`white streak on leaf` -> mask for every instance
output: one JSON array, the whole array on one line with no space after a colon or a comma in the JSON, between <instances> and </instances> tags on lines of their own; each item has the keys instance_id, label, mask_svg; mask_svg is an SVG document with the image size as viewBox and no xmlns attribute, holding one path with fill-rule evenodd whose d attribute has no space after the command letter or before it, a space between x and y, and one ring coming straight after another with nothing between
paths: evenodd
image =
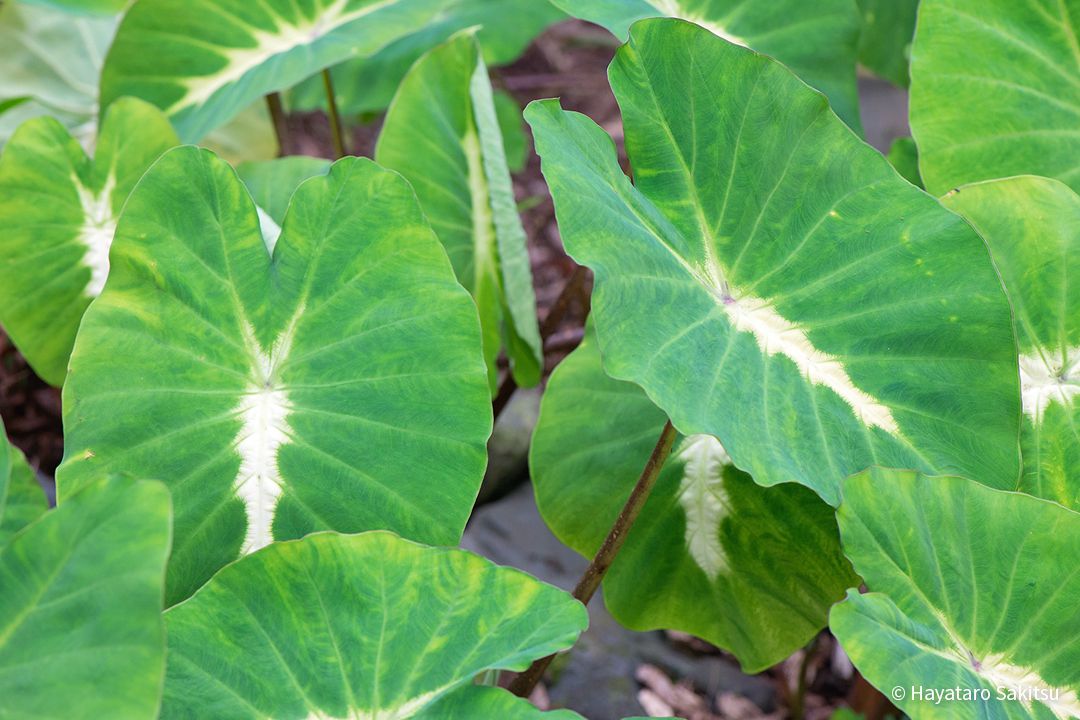
<instances>
[{"instance_id":1,"label":"white streak on leaf","mask_svg":"<svg viewBox=\"0 0 1080 720\"><path fill-rule=\"evenodd\" d=\"M452 687L452 685L447 685L426 693L394 706L369 710L359 710L353 709L344 717L332 715L317 711L309 714L305 720L408 720Z\"/></svg>"},{"instance_id":2,"label":"white streak on leaf","mask_svg":"<svg viewBox=\"0 0 1080 720\"><path fill-rule=\"evenodd\" d=\"M1065 358L1059 363L1049 362L1049 354L1040 351L1020 356L1019 361L1023 410L1036 422L1040 422L1047 406L1053 402L1058 402L1067 407L1071 405L1074 397L1080 393L1080 348L1071 348L1065 354Z\"/></svg>"},{"instance_id":3,"label":"white streak on leaf","mask_svg":"<svg viewBox=\"0 0 1080 720\"><path fill-rule=\"evenodd\" d=\"M727 512L728 500L723 485L722 469L732 461L720 442L710 435L700 434L687 437L675 452L674 458L684 464L682 480L678 492L678 501L686 516L685 538L691 557L712 581L727 567L727 558L719 538L719 525Z\"/></svg>"},{"instance_id":4,"label":"white streak on leaf","mask_svg":"<svg viewBox=\"0 0 1080 720\"><path fill-rule=\"evenodd\" d=\"M117 222L112 209L112 196L115 186L115 177L110 175L101 191L96 194L81 183L77 176L73 180L84 217L77 237L78 241L87 248L82 260L91 272L91 277L85 291L89 297L96 298L103 291L109 272L109 252L115 234Z\"/></svg>"},{"instance_id":5,"label":"white streak on leaf","mask_svg":"<svg viewBox=\"0 0 1080 720\"><path fill-rule=\"evenodd\" d=\"M690 13L683 9L679 0L649 0L655 8L666 16L685 20L694 23L711 32L715 35L731 43L745 47L749 47L746 41L728 31L717 22L711 21L698 14Z\"/></svg>"},{"instance_id":6,"label":"white streak on leaf","mask_svg":"<svg viewBox=\"0 0 1080 720\"><path fill-rule=\"evenodd\" d=\"M999 696L1003 694L1007 698L1013 698L1030 709L1035 702L1043 703L1057 717L1063 720L1080 717L1080 699L1074 690L1049 685L1036 671L1006 663L1001 655L995 655L986 658L977 664L976 671L990 682L998 691Z\"/></svg>"}]
</instances>

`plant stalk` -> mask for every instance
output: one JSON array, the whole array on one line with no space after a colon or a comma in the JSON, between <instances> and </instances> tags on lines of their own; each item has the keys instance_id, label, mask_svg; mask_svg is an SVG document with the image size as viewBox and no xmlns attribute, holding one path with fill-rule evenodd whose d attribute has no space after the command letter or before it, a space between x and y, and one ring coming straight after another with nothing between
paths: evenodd
<instances>
[{"instance_id":1,"label":"plant stalk","mask_svg":"<svg viewBox=\"0 0 1080 720\"><path fill-rule=\"evenodd\" d=\"M284 156L288 154L287 142L288 138L288 131L287 124L280 93L274 92L266 95L265 97L279 148L279 156Z\"/></svg>"},{"instance_id":2,"label":"plant stalk","mask_svg":"<svg viewBox=\"0 0 1080 720\"><path fill-rule=\"evenodd\" d=\"M328 114L336 158L341 158L347 155L347 151L341 118L338 110L330 68L324 68L322 74L328 107Z\"/></svg>"},{"instance_id":3,"label":"plant stalk","mask_svg":"<svg viewBox=\"0 0 1080 720\"><path fill-rule=\"evenodd\" d=\"M670 453L677 433L669 420L664 425L656 444L636 484L607 536L573 591L573 596L583 604L587 605L595 593L621 548L653 489L665 462ZM529 668L515 677L509 685L509 691L520 697L528 697L556 655L551 655L534 662Z\"/></svg>"}]
</instances>

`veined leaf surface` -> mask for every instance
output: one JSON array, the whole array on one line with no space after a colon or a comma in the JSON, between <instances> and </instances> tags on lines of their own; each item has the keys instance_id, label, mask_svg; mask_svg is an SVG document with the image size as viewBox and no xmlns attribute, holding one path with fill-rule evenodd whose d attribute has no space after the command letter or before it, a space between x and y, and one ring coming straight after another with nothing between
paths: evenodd
<instances>
[{"instance_id":1,"label":"veined leaf surface","mask_svg":"<svg viewBox=\"0 0 1080 720\"><path fill-rule=\"evenodd\" d=\"M283 223L294 192L301 183L309 178L327 174L332 163L322 158L303 156L289 156L269 160L244 163L237 167L237 172L247 187L258 208L262 210L279 226Z\"/></svg>"},{"instance_id":2,"label":"veined leaf surface","mask_svg":"<svg viewBox=\"0 0 1080 720\"><path fill-rule=\"evenodd\" d=\"M421 205L449 255L459 281L471 292L479 309L484 338L484 352L493 394L498 384L497 357L504 346L517 384L526 388L539 383L543 361L526 235L518 214L487 70L473 34L463 33L428 53L410 70L388 112L378 144L375 158L382 164L403 174L416 189Z\"/></svg>"},{"instance_id":3,"label":"veined leaf surface","mask_svg":"<svg viewBox=\"0 0 1080 720\"><path fill-rule=\"evenodd\" d=\"M596 273L593 312L607 374L639 384L685 435L709 434L718 438L738 466L764 486L799 481L836 505L841 479L872 464L965 471L994 486L1014 488L1019 474L1019 390L1009 307L987 249L969 225L899 177L880 154L857 139L828 109L824 99L775 62L675 19L639 22L608 73L620 104L636 186L621 172L611 139L588 118L561 110L555 100L535 103L527 109L567 250Z\"/></svg>"},{"instance_id":4,"label":"veined leaf surface","mask_svg":"<svg viewBox=\"0 0 1080 720\"><path fill-rule=\"evenodd\" d=\"M389 105L406 73L420 56L461 30L472 27L478 27L478 39L483 49L485 61L491 65L503 65L513 62L546 27L566 17L547 0L448 0L433 18L369 58L350 60L335 66L332 71L337 102L341 113L357 114L382 110ZM321 78L313 78L298 86L290 95L294 107L309 110L325 106L325 89Z\"/></svg>"},{"instance_id":5,"label":"veined leaf surface","mask_svg":"<svg viewBox=\"0 0 1080 720\"><path fill-rule=\"evenodd\" d=\"M0 717L45 720L154 720L157 716L165 667L165 638L161 612L165 566L170 544L169 494L160 483L114 478L94 482L21 531L0 552L0 696L4 699Z\"/></svg>"},{"instance_id":6,"label":"veined leaf surface","mask_svg":"<svg viewBox=\"0 0 1080 720\"><path fill-rule=\"evenodd\" d=\"M7 543L13 535L42 515L48 508L47 499L31 468L20 450L11 445L3 434L4 428L0 421L0 549Z\"/></svg>"},{"instance_id":7,"label":"veined leaf surface","mask_svg":"<svg viewBox=\"0 0 1080 720\"><path fill-rule=\"evenodd\" d=\"M922 0L912 54L910 114L911 129L919 148L921 169L928 191L938 196L962 184L1022 174L1033 174L1056 178L1080 192L1080 0Z\"/></svg>"},{"instance_id":8,"label":"veined leaf surface","mask_svg":"<svg viewBox=\"0 0 1080 720\"><path fill-rule=\"evenodd\" d=\"M125 15L104 65L101 84L102 105L106 106L116 98L129 94L149 100L167 112L185 142L196 141L266 93L287 88L324 68L352 57L370 55L427 23L448 0L312 0L302 3L286 0L140 0Z\"/></svg>"},{"instance_id":9,"label":"veined leaf surface","mask_svg":"<svg viewBox=\"0 0 1080 720\"><path fill-rule=\"evenodd\" d=\"M179 142L166 117L152 105L126 97L109 108L92 161L60 122L50 117L33 118L19 128L0 156L0 322L37 374L55 386L63 384L71 350L84 310L103 288L109 271L109 250L123 203L144 172L161 154Z\"/></svg>"},{"instance_id":10,"label":"veined leaf surface","mask_svg":"<svg viewBox=\"0 0 1080 720\"><path fill-rule=\"evenodd\" d=\"M855 130L861 132L855 70L860 21L858 10L851 0L819 0L813 3L802 0L601 0L551 0L554 4L574 16L602 25L622 40L627 39L630 26L636 21L647 18L664 17L678 18L694 23L733 43L770 55L786 65L807 83L827 94L837 114Z\"/></svg>"},{"instance_id":11,"label":"veined leaf surface","mask_svg":"<svg viewBox=\"0 0 1080 720\"><path fill-rule=\"evenodd\" d=\"M470 685L477 674L490 669L523 670L531 661L570 646L588 623L586 609L566 592L462 550L422 547L382 531L349 536L322 532L297 541L276 543L223 569L190 599L165 613L169 641L168 664L162 718L228 717L233 718L447 718L424 710L457 689ZM490 699L460 697L466 708L486 707ZM535 712L510 716L524 720L538 716Z\"/></svg>"},{"instance_id":12,"label":"veined leaf surface","mask_svg":"<svg viewBox=\"0 0 1080 720\"><path fill-rule=\"evenodd\" d=\"M254 204L233 169L207 151L185 146L169 152L151 168L130 197L119 225L107 287L84 317L64 392L65 460L57 474L61 499L101 472L140 472L165 481L174 495L176 536L167 591L170 604L186 597L238 553L319 530L389 529L434 544L456 544L472 507L486 463L485 446L492 420L475 310L420 211L411 187L399 176L357 157L337 162L326 177L311 178L296 191L272 255L267 251Z\"/></svg>"},{"instance_id":13,"label":"veined leaf surface","mask_svg":"<svg viewBox=\"0 0 1080 720\"><path fill-rule=\"evenodd\" d=\"M947 195L942 202L968 219L987 241L1012 302L1019 348L1023 419L1021 442L1023 477L1019 489L1080 511L1080 369L1080 197L1066 185L1053 179L1026 176L967 185Z\"/></svg>"},{"instance_id":14,"label":"veined leaf surface","mask_svg":"<svg viewBox=\"0 0 1080 720\"><path fill-rule=\"evenodd\" d=\"M830 606L859 581L842 555L832 510L808 489L791 483L765 489L731 465L723 446L709 435L678 438L652 493L604 582L604 602L618 620L634 630L676 629L692 633L734 653L748 672L757 672L784 659L825 627ZM667 419L636 385L608 378L602 370L598 348L590 331L580 347L560 364L549 381L531 448L530 465L538 506L547 524L562 541L587 557L593 557L623 506Z\"/></svg>"},{"instance_id":15,"label":"veined leaf surface","mask_svg":"<svg viewBox=\"0 0 1080 720\"><path fill-rule=\"evenodd\" d=\"M852 589L846 601L833 607L829 626L862 674L914 719L937 718L951 720L1013 718L1065 719L1080 716L1080 572L1080 515L1057 504L1025 495L994 490L960 477L926 477L913 472L875 469L847 479L838 516L844 550L872 592L862 595ZM926 697L924 690L948 688L984 693L982 697L937 702ZM903 694L890 693L898 686Z\"/></svg>"},{"instance_id":16,"label":"veined leaf surface","mask_svg":"<svg viewBox=\"0 0 1080 720\"><path fill-rule=\"evenodd\" d=\"M861 18L858 51L858 62L874 73L900 87L907 87L909 83L909 65L919 0L857 0Z\"/></svg>"}]
</instances>

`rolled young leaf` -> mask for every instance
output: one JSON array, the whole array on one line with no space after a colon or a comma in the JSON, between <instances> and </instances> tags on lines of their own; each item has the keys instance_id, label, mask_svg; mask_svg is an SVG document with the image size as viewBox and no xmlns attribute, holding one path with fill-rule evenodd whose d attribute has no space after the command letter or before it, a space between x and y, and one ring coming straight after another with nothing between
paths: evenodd
<instances>
[{"instance_id":1,"label":"rolled young leaf","mask_svg":"<svg viewBox=\"0 0 1080 720\"><path fill-rule=\"evenodd\" d=\"M735 654L747 672L756 672L776 664L812 639L826 624L829 606L843 597L845 589L860 582L841 553L833 510L806 488L791 484L764 489L732 465L722 446L709 435L678 438L652 493L604 581L604 602L615 618L633 630L675 629L691 633ZM563 542L591 559L621 510L667 419L637 386L605 376L595 340L591 333L551 374L530 452L530 468L539 509L546 523Z\"/></svg>"},{"instance_id":2,"label":"rolled young leaf","mask_svg":"<svg viewBox=\"0 0 1080 720\"><path fill-rule=\"evenodd\" d=\"M165 636L161 613L165 566L170 544L169 495L161 483L112 478L91 483L22 531L0 550L0 693L3 717L67 720L154 720L157 716L165 668Z\"/></svg>"},{"instance_id":3,"label":"rolled young leaf","mask_svg":"<svg viewBox=\"0 0 1080 720\"><path fill-rule=\"evenodd\" d=\"M568 252L596 273L593 313L607 374L640 385L684 435L708 434L718 438L735 463L763 486L796 481L813 489L835 506L841 479L872 464L967 472L992 486L1014 488L1019 474L1019 389L1009 306L985 245L966 223L897 175L880 153L858 140L828 109L825 100L776 63L679 20L638 22L608 73L620 104L636 186L620 171L611 139L587 117L562 111L554 100L535 103L527 110Z\"/></svg>"},{"instance_id":4,"label":"rolled young leaf","mask_svg":"<svg viewBox=\"0 0 1080 720\"><path fill-rule=\"evenodd\" d=\"M830 626L861 674L915 719L1066 718L1080 717L1080 572L1080 515L1057 504L1021 494L998 491L959 477L927 477L913 472L875 469L847 479L838 516L844 549L871 592L862 596L855 590L831 611Z\"/></svg>"},{"instance_id":5,"label":"rolled young leaf","mask_svg":"<svg viewBox=\"0 0 1080 720\"><path fill-rule=\"evenodd\" d=\"M41 516L48 508L47 499L31 468L20 450L11 445L4 434L3 422L0 422L0 547L5 546L14 534Z\"/></svg>"},{"instance_id":6,"label":"rolled young leaf","mask_svg":"<svg viewBox=\"0 0 1080 720\"><path fill-rule=\"evenodd\" d=\"M460 282L472 293L480 313L490 384L493 394L498 384L497 357L504 346L517 384L527 388L540 381L543 359L525 232L518 214L486 67L473 34L464 32L428 53L410 70L388 112L376 151L378 162L403 174L415 187L422 207L447 251Z\"/></svg>"},{"instance_id":7,"label":"rolled young leaf","mask_svg":"<svg viewBox=\"0 0 1080 720\"><path fill-rule=\"evenodd\" d=\"M1050 179L1027 176L967 185L947 195L942 202L971 222L987 241L1012 303L1018 342L1023 412L1021 443L1023 474L1019 489L1080 511L1080 360L1080 196L1063 183Z\"/></svg>"},{"instance_id":8,"label":"rolled young leaf","mask_svg":"<svg viewBox=\"0 0 1080 720\"><path fill-rule=\"evenodd\" d=\"M1056 178L1080 192L1080 50L1080 0L922 0L912 54L910 106L911 130L919 148L921 170L928 191L938 196L962 184L1022 174L1033 174Z\"/></svg>"},{"instance_id":9,"label":"rolled young leaf","mask_svg":"<svg viewBox=\"0 0 1080 720\"><path fill-rule=\"evenodd\" d=\"M815 2L800 0L640 0L551 0L554 4L572 15L604 26L621 40L627 39L630 26L637 20L658 17L679 18L696 24L729 41L772 56L787 66L807 83L826 94L837 114L857 132L861 132L856 75L856 55L860 23L858 11L851 0L819 0Z\"/></svg>"},{"instance_id":10,"label":"rolled young leaf","mask_svg":"<svg viewBox=\"0 0 1080 720\"><path fill-rule=\"evenodd\" d=\"M332 73L339 110L343 113L358 114L383 110L389 105L408 70L426 52L461 30L476 26L486 62L490 65L503 65L514 62L546 27L566 17L546 0L448 0L431 20L414 28L416 32L401 37L371 57L348 60L334 67ZM291 104L295 109L310 110L324 108L326 101L325 88L321 78L315 77L302 83L289 93Z\"/></svg>"},{"instance_id":11,"label":"rolled young leaf","mask_svg":"<svg viewBox=\"0 0 1080 720\"><path fill-rule=\"evenodd\" d=\"M265 0L255 3L244 0L140 0L125 14L102 70L101 103L103 108L122 95L135 95L153 103L168 113L184 142L197 141L263 95L289 87L324 68L352 57L370 55L428 22L448 0L314 0L300 4L289 0Z\"/></svg>"},{"instance_id":12,"label":"rolled young leaf","mask_svg":"<svg viewBox=\"0 0 1080 720\"><path fill-rule=\"evenodd\" d=\"M109 272L109 250L123 203L148 167L164 152L179 142L166 117L153 106L133 98L122 98L107 111L92 161L59 121L49 117L34 118L20 127L0 155L0 247L3 257L0 267L0 322L36 373L52 385L62 386L75 336L85 309L102 290Z\"/></svg>"},{"instance_id":13,"label":"rolled young leaf","mask_svg":"<svg viewBox=\"0 0 1080 720\"><path fill-rule=\"evenodd\" d=\"M248 718L377 717L381 718L444 717L423 711L488 669L523 670L532 660L570 646L588 623L586 609L566 592L462 550L423 547L382 531L349 536L321 532L293 542L276 543L223 569L191 599L165 613L169 643L162 719L215 717Z\"/></svg>"},{"instance_id":14,"label":"rolled young leaf","mask_svg":"<svg viewBox=\"0 0 1080 720\"><path fill-rule=\"evenodd\" d=\"M174 495L176 540L170 563L168 601L179 602L240 553L317 530L389 529L434 544L457 544L483 475L492 416L475 309L425 220L406 181L366 159L347 158L334 164L328 176L309 179L296 191L272 255L267 250L253 202L233 169L207 151L187 146L169 151L147 174L130 197L119 225L107 287L84 318L64 393L65 461L57 473L60 500L101 472L140 472L165 481Z\"/></svg>"}]
</instances>

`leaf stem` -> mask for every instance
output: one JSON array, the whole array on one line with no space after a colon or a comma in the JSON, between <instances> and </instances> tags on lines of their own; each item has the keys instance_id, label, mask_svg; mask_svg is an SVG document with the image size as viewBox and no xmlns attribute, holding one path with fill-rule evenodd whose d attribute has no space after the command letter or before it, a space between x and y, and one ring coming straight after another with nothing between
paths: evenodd
<instances>
[{"instance_id":1,"label":"leaf stem","mask_svg":"<svg viewBox=\"0 0 1080 720\"><path fill-rule=\"evenodd\" d=\"M556 331L568 312L572 300L581 294L588 274L584 266L578 265L566 282L544 319L539 328L542 349L547 339ZM512 374L508 371L499 387L493 402L493 413L496 421L505 408L517 387Z\"/></svg>"},{"instance_id":2,"label":"leaf stem","mask_svg":"<svg viewBox=\"0 0 1080 720\"><path fill-rule=\"evenodd\" d=\"M288 129L280 93L278 92L272 92L265 96L266 101L274 129L279 149L279 156L284 156L288 154Z\"/></svg>"},{"instance_id":3,"label":"leaf stem","mask_svg":"<svg viewBox=\"0 0 1080 720\"><path fill-rule=\"evenodd\" d=\"M616 557L653 489L665 462L670 453L677 433L669 420L664 426L653 450L627 500L594 558L575 587L573 596L585 605L590 601ZM551 655L534 662L529 668L515 677L509 685L509 690L520 697L528 697L556 655Z\"/></svg>"},{"instance_id":4,"label":"leaf stem","mask_svg":"<svg viewBox=\"0 0 1080 720\"><path fill-rule=\"evenodd\" d=\"M323 81L327 100L329 121L333 140L335 153L338 159L347 155L347 151L341 118L338 110L330 68L324 68L322 72Z\"/></svg>"}]
</instances>

